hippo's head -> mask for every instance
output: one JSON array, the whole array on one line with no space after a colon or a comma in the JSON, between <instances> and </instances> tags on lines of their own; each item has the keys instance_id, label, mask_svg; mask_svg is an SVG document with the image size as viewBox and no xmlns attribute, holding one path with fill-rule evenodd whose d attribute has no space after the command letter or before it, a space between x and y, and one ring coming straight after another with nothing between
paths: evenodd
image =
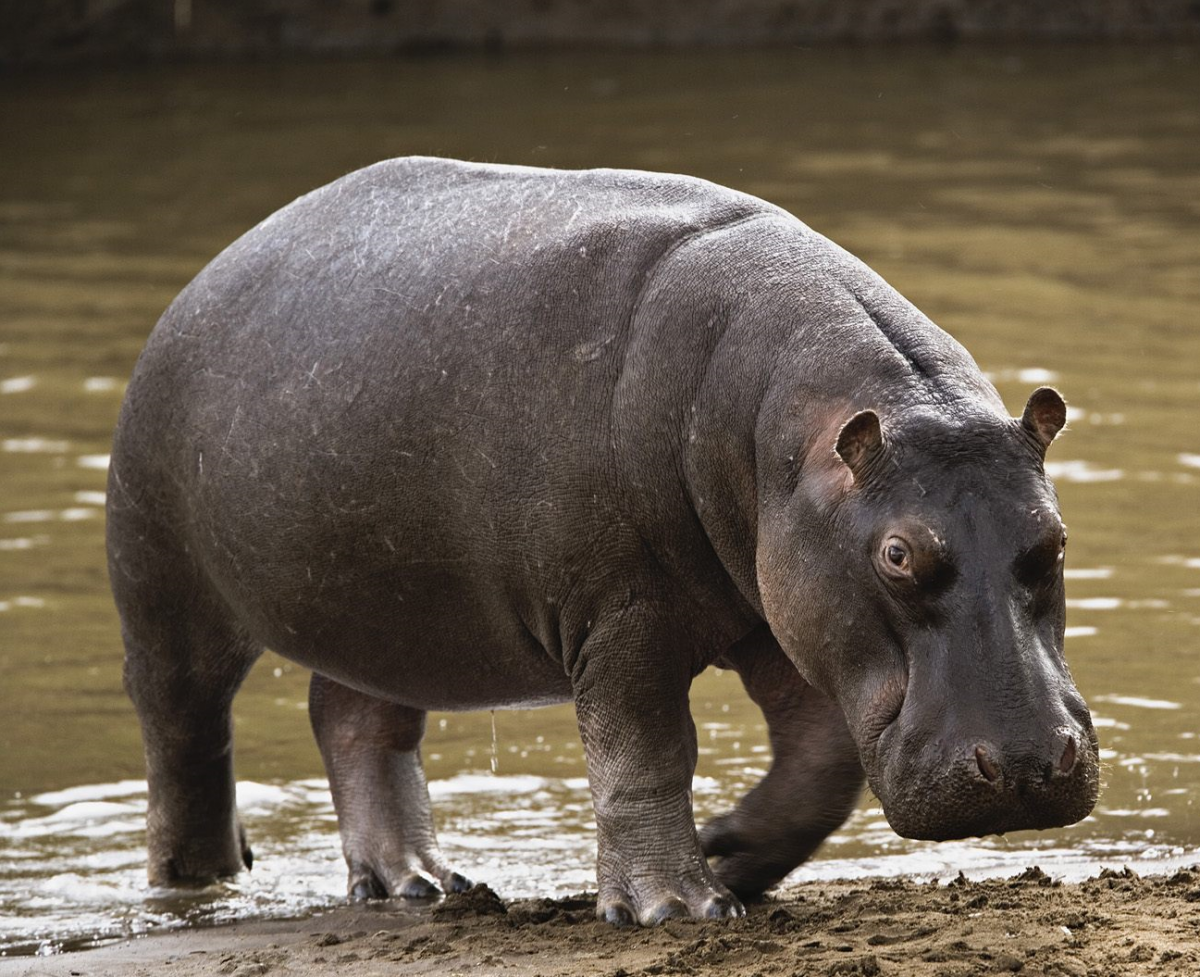
<instances>
[{"instance_id":1,"label":"hippo's head","mask_svg":"<svg viewBox=\"0 0 1200 977\"><path fill-rule=\"evenodd\" d=\"M790 498L777 489L775 504L763 505L757 561L760 592L771 629L806 679L840 703L869 779L894 830L907 837L939 840L1069 824L1089 814L1098 794L1098 746L1086 705L1074 686L1063 654L1065 611L1063 565L1067 535L1042 458L1065 421L1066 407L1056 391L1044 387L1033 394L1020 420L987 412L953 413L932 409L864 411L833 420L824 445L814 444L792 481Z\"/></svg>"}]
</instances>

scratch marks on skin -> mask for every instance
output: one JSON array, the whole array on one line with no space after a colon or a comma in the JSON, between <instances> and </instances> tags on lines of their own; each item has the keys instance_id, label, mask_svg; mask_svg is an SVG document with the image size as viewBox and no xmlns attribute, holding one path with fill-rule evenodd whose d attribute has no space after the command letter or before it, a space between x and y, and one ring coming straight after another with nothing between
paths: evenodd
<instances>
[{"instance_id":1,"label":"scratch marks on skin","mask_svg":"<svg viewBox=\"0 0 1200 977\"><path fill-rule=\"evenodd\" d=\"M113 485L117 491L109 493L109 504L114 505L114 496L118 496L123 504L122 508L128 508L140 512L142 507L140 498L133 495L122 479L116 463L110 465L110 475Z\"/></svg>"},{"instance_id":2,"label":"scratch marks on skin","mask_svg":"<svg viewBox=\"0 0 1200 977\"><path fill-rule=\"evenodd\" d=\"M229 450L229 445L241 411L241 405L237 405L232 419L221 449L223 457L232 457L232 454Z\"/></svg>"},{"instance_id":3,"label":"scratch marks on skin","mask_svg":"<svg viewBox=\"0 0 1200 977\"><path fill-rule=\"evenodd\" d=\"M605 349L615 338L615 334L611 334L600 339L588 341L577 345L572 352L573 358L580 364L594 361L602 355Z\"/></svg>"},{"instance_id":4,"label":"scratch marks on skin","mask_svg":"<svg viewBox=\"0 0 1200 977\"><path fill-rule=\"evenodd\" d=\"M418 311L412 304L409 299L400 292L385 286L378 285L372 287L372 291L385 293L398 299L403 306L411 311Z\"/></svg>"},{"instance_id":5,"label":"scratch marks on skin","mask_svg":"<svg viewBox=\"0 0 1200 977\"><path fill-rule=\"evenodd\" d=\"M1029 511L1029 515L1033 516L1038 526L1041 527L1044 518L1050 522L1052 526L1057 526L1059 532L1065 536L1068 530L1066 525L1062 518L1060 513L1050 507L1040 505Z\"/></svg>"},{"instance_id":6,"label":"scratch marks on skin","mask_svg":"<svg viewBox=\"0 0 1200 977\"><path fill-rule=\"evenodd\" d=\"M460 472L464 481L471 486L475 486L479 483L469 475L465 466L459 458L455 457L454 461Z\"/></svg>"},{"instance_id":7,"label":"scratch marks on skin","mask_svg":"<svg viewBox=\"0 0 1200 977\"><path fill-rule=\"evenodd\" d=\"M917 488L922 498L928 494L925 488L913 473L907 473L909 479ZM895 470L902 475L906 474L898 459L893 456L889 456L890 463Z\"/></svg>"}]
</instances>

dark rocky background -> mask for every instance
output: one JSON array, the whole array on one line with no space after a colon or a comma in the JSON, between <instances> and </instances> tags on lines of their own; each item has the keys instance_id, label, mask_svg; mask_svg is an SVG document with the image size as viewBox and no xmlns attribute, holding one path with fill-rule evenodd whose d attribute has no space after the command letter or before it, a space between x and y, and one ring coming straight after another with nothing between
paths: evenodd
<instances>
[{"instance_id":1,"label":"dark rocky background","mask_svg":"<svg viewBox=\"0 0 1200 977\"><path fill-rule=\"evenodd\" d=\"M1148 41L1200 39L1200 0L0 0L0 66L83 60L149 60L205 57L257 57L288 53L384 53L462 48L493 49L580 45L625 47L680 46L797 45L821 42L1004 40L1081 40Z\"/></svg>"}]
</instances>

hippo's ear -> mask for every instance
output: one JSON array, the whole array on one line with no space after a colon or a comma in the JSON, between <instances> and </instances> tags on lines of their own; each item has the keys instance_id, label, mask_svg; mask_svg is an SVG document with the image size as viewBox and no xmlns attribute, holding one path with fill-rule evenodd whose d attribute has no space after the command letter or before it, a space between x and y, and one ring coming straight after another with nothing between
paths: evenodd
<instances>
[{"instance_id":1,"label":"hippo's ear","mask_svg":"<svg viewBox=\"0 0 1200 977\"><path fill-rule=\"evenodd\" d=\"M872 461L883 448L883 440L879 416L873 411L868 409L855 414L841 429L836 444L837 453L849 468L856 481L861 481Z\"/></svg>"},{"instance_id":2,"label":"hippo's ear","mask_svg":"<svg viewBox=\"0 0 1200 977\"><path fill-rule=\"evenodd\" d=\"M1065 425L1067 413L1065 402L1057 390L1050 387L1040 387L1033 392L1028 401L1021 418L1021 425L1041 446L1044 452Z\"/></svg>"}]
</instances>

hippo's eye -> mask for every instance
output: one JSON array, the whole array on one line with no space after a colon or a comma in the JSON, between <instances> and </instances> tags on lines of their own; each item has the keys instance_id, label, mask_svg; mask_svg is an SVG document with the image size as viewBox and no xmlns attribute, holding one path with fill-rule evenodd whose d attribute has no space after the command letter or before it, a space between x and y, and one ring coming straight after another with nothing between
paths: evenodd
<instances>
[{"instance_id":1,"label":"hippo's eye","mask_svg":"<svg viewBox=\"0 0 1200 977\"><path fill-rule=\"evenodd\" d=\"M905 541L897 537L890 537L885 542L882 549L882 555L885 568L894 574L908 574L910 570L911 559L909 547Z\"/></svg>"},{"instance_id":2,"label":"hippo's eye","mask_svg":"<svg viewBox=\"0 0 1200 977\"><path fill-rule=\"evenodd\" d=\"M1032 588L1054 586L1061 578L1062 568L1065 562L1065 551L1068 537L1065 529L1059 532L1057 536L1048 534L1040 541L1018 555L1014 565L1014 570L1018 579L1026 586Z\"/></svg>"}]
</instances>

